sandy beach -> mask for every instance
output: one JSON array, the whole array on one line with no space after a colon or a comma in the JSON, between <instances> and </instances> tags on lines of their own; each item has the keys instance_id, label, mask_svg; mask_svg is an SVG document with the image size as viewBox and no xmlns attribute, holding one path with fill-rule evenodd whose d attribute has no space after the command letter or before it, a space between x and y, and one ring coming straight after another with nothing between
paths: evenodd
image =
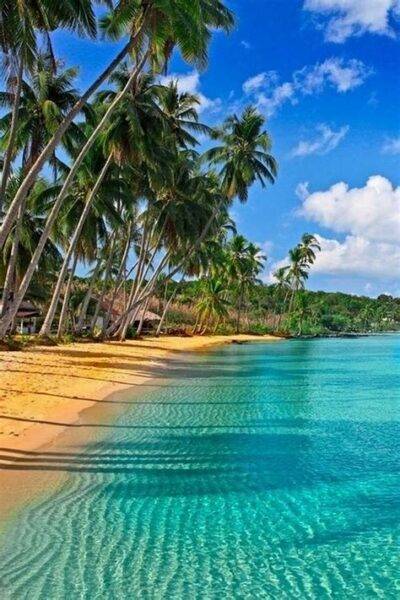
<instances>
[{"instance_id":1,"label":"sandy beach","mask_svg":"<svg viewBox=\"0 0 400 600\"><path fill-rule=\"evenodd\" d=\"M0 489L0 507L4 515L18 504L18 500L51 483L55 483L54 474L45 470L23 469L26 465L33 466L40 449L83 443L90 434L82 424L89 415L97 421L112 419L120 404L113 399L125 392L131 396L134 389L144 385L151 385L152 379L162 377L162 372L172 366L188 352L237 340L244 341L265 341L278 339L271 336L219 336L148 338L138 341L98 343L78 343L55 347L35 347L22 352L0 352Z\"/></svg>"}]
</instances>

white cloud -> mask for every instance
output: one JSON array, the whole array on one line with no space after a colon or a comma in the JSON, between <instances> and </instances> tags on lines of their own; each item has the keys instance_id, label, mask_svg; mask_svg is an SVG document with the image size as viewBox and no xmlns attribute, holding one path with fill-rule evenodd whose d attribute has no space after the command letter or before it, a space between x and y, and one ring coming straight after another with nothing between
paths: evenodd
<instances>
[{"instance_id":1,"label":"white cloud","mask_svg":"<svg viewBox=\"0 0 400 600\"><path fill-rule=\"evenodd\" d=\"M310 194L309 189L309 182L302 182L297 185L297 186L295 190L295 193L297 197L301 200L305 200Z\"/></svg>"},{"instance_id":2,"label":"white cloud","mask_svg":"<svg viewBox=\"0 0 400 600\"><path fill-rule=\"evenodd\" d=\"M330 239L317 235L321 248L312 269L312 273L329 275L373 278L381 280L392 280L400 277L400 245L376 242L360 236L347 235L343 242L334 239Z\"/></svg>"},{"instance_id":3,"label":"white cloud","mask_svg":"<svg viewBox=\"0 0 400 600\"><path fill-rule=\"evenodd\" d=\"M400 14L400 0L305 0L303 9L322 16L322 25L325 30L325 37L327 41L338 43L342 43L348 38L352 36L358 36L367 32L377 34L392 36L394 35L394 30L390 20L396 19Z\"/></svg>"},{"instance_id":4,"label":"white cloud","mask_svg":"<svg viewBox=\"0 0 400 600\"><path fill-rule=\"evenodd\" d=\"M248 50L252 48L251 44L245 40L243 40L239 43L247 50Z\"/></svg>"},{"instance_id":5,"label":"white cloud","mask_svg":"<svg viewBox=\"0 0 400 600\"><path fill-rule=\"evenodd\" d=\"M342 239L335 239L334 235L322 235L314 233L320 243L321 249L311 269L311 275L324 275L348 280L350 286L356 280L360 292L372 291L364 286L375 284L376 290L391 289L393 294L398 293L398 282L400 278L400 187L396 188L387 178L380 176L372 176L362 188L351 188L344 182L337 183L325 191L309 192L308 183L302 183L297 186L296 193L301 201L301 208L298 212L299 215L316 224L343 235ZM273 271L289 263L287 257L273 263L266 277L266 282L274 282Z\"/></svg>"},{"instance_id":6,"label":"white cloud","mask_svg":"<svg viewBox=\"0 0 400 600\"><path fill-rule=\"evenodd\" d=\"M301 140L296 147L292 150L291 155L293 157L302 157L315 154L320 155L324 155L335 149L345 137L349 130L349 126L343 126L337 131L332 130L327 124L321 124L316 127L318 135L311 140Z\"/></svg>"},{"instance_id":7,"label":"white cloud","mask_svg":"<svg viewBox=\"0 0 400 600\"><path fill-rule=\"evenodd\" d=\"M328 88L332 88L339 93L346 93L363 84L371 72L362 61L353 59L347 60L333 57L313 66L308 66L294 72L290 81L280 82L278 74L274 71L260 73L246 80L243 85L244 94L250 97L267 116L273 115L280 107L288 102L292 104L298 103L300 98L313 94L321 93Z\"/></svg>"},{"instance_id":8,"label":"white cloud","mask_svg":"<svg viewBox=\"0 0 400 600\"><path fill-rule=\"evenodd\" d=\"M176 81L180 92L183 93L189 93L197 95L200 103L198 109L199 112L208 111L214 112L220 109L222 103L220 98L212 99L205 96L200 90L201 83L200 80L200 74L196 70L185 74L173 74L161 77L160 80L163 85L167 85L172 81Z\"/></svg>"},{"instance_id":9,"label":"white cloud","mask_svg":"<svg viewBox=\"0 0 400 600\"><path fill-rule=\"evenodd\" d=\"M289 101L295 105L298 101L295 94L295 89L292 83L286 82L276 87L269 96L264 93L260 93L257 98L257 107L261 110L268 116L272 116L280 106Z\"/></svg>"},{"instance_id":10,"label":"white cloud","mask_svg":"<svg viewBox=\"0 0 400 600\"><path fill-rule=\"evenodd\" d=\"M339 93L344 93L349 91L362 85L371 72L362 61L355 59L346 60L333 57L311 67L307 67L295 73L294 76L297 85L305 95L309 94L320 93L328 86L332 87Z\"/></svg>"},{"instance_id":11,"label":"white cloud","mask_svg":"<svg viewBox=\"0 0 400 600\"><path fill-rule=\"evenodd\" d=\"M344 182L337 183L327 190L311 193L304 200L300 212L304 217L334 231L359 236L371 241L396 244L400 244L400 187L395 188L387 178L380 176L374 176L369 178L365 186L361 188L351 188Z\"/></svg>"},{"instance_id":12,"label":"white cloud","mask_svg":"<svg viewBox=\"0 0 400 600\"><path fill-rule=\"evenodd\" d=\"M248 94L257 90L265 86L267 75L266 71L249 78L245 81L242 87L244 92Z\"/></svg>"},{"instance_id":13,"label":"white cloud","mask_svg":"<svg viewBox=\"0 0 400 600\"><path fill-rule=\"evenodd\" d=\"M397 138L387 139L382 148L382 152L386 154L388 154L395 155L400 154L400 137Z\"/></svg>"}]
</instances>

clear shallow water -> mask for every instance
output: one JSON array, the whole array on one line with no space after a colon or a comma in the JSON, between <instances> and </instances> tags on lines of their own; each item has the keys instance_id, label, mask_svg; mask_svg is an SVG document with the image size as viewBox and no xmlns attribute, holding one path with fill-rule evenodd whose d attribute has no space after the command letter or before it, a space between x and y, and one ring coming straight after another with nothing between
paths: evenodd
<instances>
[{"instance_id":1,"label":"clear shallow water","mask_svg":"<svg viewBox=\"0 0 400 600\"><path fill-rule=\"evenodd\" d=\"M28 507L0 540L1 599L91 600L102 599L347 598L400 598L400 336L385 336L368 338L285 342L226 347L190 358L188 364L176 359L158 386L142 393L101 439L82 449L44 455L34 464L44 468L69 472L63 488Z\"/></svg>"}]
</instances>

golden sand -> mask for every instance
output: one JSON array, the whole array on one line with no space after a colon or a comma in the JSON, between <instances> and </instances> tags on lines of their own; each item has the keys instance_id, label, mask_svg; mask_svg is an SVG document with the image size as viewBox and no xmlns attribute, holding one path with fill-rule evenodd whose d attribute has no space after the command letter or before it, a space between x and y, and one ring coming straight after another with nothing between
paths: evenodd
<instances>
[{"instance_id":1,"label":"golden sand","mask_svg":"<svg viewBox=\"0 0 400 600\"><path fill-rule=\"evenodd\" d=\"M188 338L176 337L148 338L138 341L98 343L78 343L57 347L35 347L23 352L0 352L0 508L4 511L12 509L20 495L30 495L32 486L41 488L46 485L48 479L54 483L54 473L25 468L28 464L34 467L36 458L40 456L39 448L70 446L84 443L88 427L79 428L86 415L95 415L96 421L113 418L118 402L114 402L112 394L127 391L132 397L132 390L144 385L150 385L153 378L162 376L184 353L223 343L230 343L233 339L243 341L261 341L278 339L271 336L204 336Z\"/></svg>"}]
</instances>

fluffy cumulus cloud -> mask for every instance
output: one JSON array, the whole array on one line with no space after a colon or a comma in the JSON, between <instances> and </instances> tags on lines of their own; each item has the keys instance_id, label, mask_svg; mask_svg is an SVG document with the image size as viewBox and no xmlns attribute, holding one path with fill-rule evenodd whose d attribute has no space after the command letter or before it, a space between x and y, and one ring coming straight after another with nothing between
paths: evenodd
<instances>
[{"instance_id":1,"label":"fluffy cumulus cloud","mask_svg":"<svg viewBox=\"0 0 400 600\"><path fill-rule=\"evenodd\" d=\"M243 91L246 97L250 97L267 116L271 116L285 103L297 104L301 98L313 94L319 94L329 88L339 93L346 93L362 85L372 72L362 61L354 59L346 60L341 58L333 57L321 63L305 67L294 72L290 80L285 82L281 82L277 73L273 71L259 73L246 80L243 85Z\"/></svg>"},{"instance_id":2,"label":"fluffy cumulus cloud","mask_svg":"<svg viewBox=\"0 0 400 600\"><path fill-rule=\"evenodd\" d=\"M400 187L395 188L387 178L380 176L374 176L369 178L365 186L361 188L351 188L344 182L337 183L327 190L311 193L304 198L300 212L307 219L336 232L347 233L376 242L400 244Z\"/></svg>"},{"instance_id":3,"label":"fluffy cumulus cloud","mask_svg":"<svg viewBox=\"0 0 400 600\"><path fill-rule=\"evenodd\" d=\"M396 188L389 180L381 176L372 176L361 188L350 188L346 183L340 182L326 190L310 193L308 183L299 184L296 193L301 202L301 207L297 214L315 225L331 230L332 234L323 235L316 233L321 249L312 268L311 274L315 275L347 278L349 282L359 281L358 289L363 293L371 293L373 289L380 290L384 289L393 294L399 294L400 266L400 187ZM266 277L267 282L274 282L273 273L280 267L287 264L288 257L273 264ZM308 229L313 232L313 224Z\"/></svg>"},{"instance_id":4,"label":"fluffy cumulus cloud","mask_svg":"<svg viewBox=\"0 0 400 600\"><path fill-rule=\"evenodd\" d=\"M358 36L367 32L375 34L394 36L395 23L400 16L400 0L304 0L304 9L320 17L319 26L324 28L326 41L342 43L351 36Z\"/></svg>"},{"instance_id":5,"label":"fluffy cumulus cloud","mask_svg":"<svg viewBox=\"0 0 400 600\"><path fill-rule=\"evenodd\" d=\"M344 182L337 183L327 190L309 193L307 183L298 187L298 195L302 202L299 213L308 220L337 233L344 234L343 239L318 235L322 249L313 267L313 273L329 275L368 278L387 282L394 281L400 277L400 187L395 188L389 180L381 176L374 176L369 178L365 186L358 188L351 188Z\"/></svg>"},{"instance_id":6,"label":"fluffy cumulus cloud","mask_svg":"<svg viewBox=\"0 0 400 600\"><path fill-rule=\"evenodd\" d=\"M337 147L347 134L349 130L349 126L344 126L335 131L325 124L321 124L316 127L317 133L312 139L306 140L301 140L291 152L291 157L302 157L312 155L326 155Z\"/></svg>"},{"instance_id":7,"label":"fluffy cumulus cloud","mask_svg":"<svg viewBox=\"0 0 400 600\"><path fill-rule=\"evenodd\" d=\"M339 276L348 276L360 278L370 278L382 280L394 280L400 278L400 245L376 242L365 237L349 235L342 241L327 238L317 235L322 250L318 255L312 273Z\"/></svg>"},{"instance_id":8,"label":"fluffy cumulus cloud","mask_svg":"<svg viewBox=\"0 0 400 600\"><path fill-rule=\"evenodd\" d=\"M167 76L163 76L160 80L162 84L166 85L172 81L176 81L180 92L183 93L189 93L194 94L198 97L199 103L198 111L200 112L207 111L214 112L218 111L221 107L222 102L219 98L211 99L205 96L200 90L201 85L200 76L198 72L195 70L185 74L172 74Z\"/></svg>"}]
</instances>

